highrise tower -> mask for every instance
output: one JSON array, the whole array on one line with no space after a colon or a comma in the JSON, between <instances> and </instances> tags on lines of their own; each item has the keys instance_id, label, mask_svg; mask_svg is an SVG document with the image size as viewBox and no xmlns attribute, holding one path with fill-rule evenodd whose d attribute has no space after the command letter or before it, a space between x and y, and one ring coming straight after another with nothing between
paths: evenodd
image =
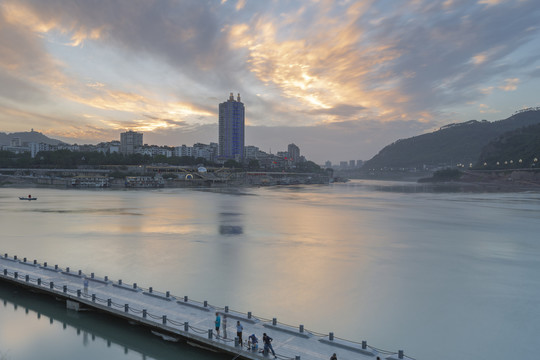
<instances>
[{"instance_id":1,"label":"highrise tower","mask_svg":"<svg viewBox=\"0 0 540 360\"><path fill-rule=\"evenodd\" d=\"M240 99L240 93L235 101L233 93L230 93L230 98L225 102L219 104L219 156L223 158L237 160L235 161L241 162L244 157L244 138L245 116L245 110L244 105Z\"/></svg>"}]
</instances>

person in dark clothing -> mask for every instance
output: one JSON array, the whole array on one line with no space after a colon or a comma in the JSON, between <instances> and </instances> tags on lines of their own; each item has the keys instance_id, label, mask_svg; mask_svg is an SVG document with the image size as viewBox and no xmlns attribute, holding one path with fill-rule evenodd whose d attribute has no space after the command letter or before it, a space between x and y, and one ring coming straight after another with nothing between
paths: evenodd
<instances>
[{"instance_id":1,"label":"person in dark clothing","mask_svg":"<svg viewBox=\"0 0 540 360\"><path fill-rule=\"evenodd\" d=\"M263 333L264 352L266 354L268 354L268 350L270 350L275 358L276 358L276 356L271 343L273 339L270 337L265 333Z\"/></svg>"},{"instance_id":2,"label":"person in dark clothing","mask_svg":"<svg viewBox=\"0 0 540 360\"><path fill-rule=\"evenodd\" d=\"M330 360L337 360L337 358L336 353L332 353L334 354L330 357Z\"/></svg>"},{"instance_id":3,"label":"person in dark clothing","mask_svg":"<svg viewBox=\"0 0 540 360\"><path fill-rule=\"evenodd\" d=\"M237 332L237 336L239 339L239 343L242 348L242 346L243 342L242 337L243 326L241 325L240 321L237 321L237 326L236 324Z\"/></svg>"}]
</instances>

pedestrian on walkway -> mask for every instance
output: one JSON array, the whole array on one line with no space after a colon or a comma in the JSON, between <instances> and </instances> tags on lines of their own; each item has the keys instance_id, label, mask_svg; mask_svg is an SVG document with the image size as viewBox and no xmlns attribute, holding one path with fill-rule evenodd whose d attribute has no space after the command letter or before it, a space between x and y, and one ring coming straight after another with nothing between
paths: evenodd
<instances>
[{"instance_id":1,"label":"pedestrian on walkway","mask_svg":"<svg viewBox=\"0 0 540 360\"><path fill-rule=\"evenodd\" d=\"M239 343L241 347L243 346L243 342L242 337L243 326L241 325L240 321L237 321L236 330L237 328L237 336L239 339Z\"/></svg>"},{"instance_id":2,"label":"pedestrian on walkway","mask_svg":"<svg viewBox=\"0 0 540 360\"><path fill-rule=\"evenodd\" d=\"M87 278L85 277L83 282L84 286L84 294L88 294L88 287L89 283Z\"/></svg>"},{"instance_id":3,"label":"pedestrian on walkway","mask_svg":"<svg viewBox=\"0 0 540 360\"><path fill-rule=\"evenodd\" d=\"M220 336L220 330L221 320L220 316L218 312L216 312L215 327L216 332L218 337Z\"/></svg>"},{"instance_id":4,"label":"pedestrian on walkway","mask_svg":"<svg viewBox=\"0 0 540 360\"><path fill-rule=\"evenodd\" d=\"M330 357L330 360L337 360L337 356L336 353L332 353L334 354Z\"/></svg>"},{"instance_id":5,"label":"pedestrian on walkway","mask_svg":"<svg viewBox=\"0 0 540 360\"><path fill-rule=\"evenodd\" d=\"M270 350L275 358L276 358L276 356L271 343L273 339L270 337L265 333L263 333L264 352L264 354L268 354L268 350Z\"/></svg>"},{"instance_id":6,"label":"pedestrian on walkway","mask_svg":"<svg viewBox=\"0 0 540 360\"><path fill-rule=\"evenodd\" d=\"M258 350L258 340L255 334L253 334L248 337L248 350L251 350L255 352Z\"/></svg>"}]
</instances>

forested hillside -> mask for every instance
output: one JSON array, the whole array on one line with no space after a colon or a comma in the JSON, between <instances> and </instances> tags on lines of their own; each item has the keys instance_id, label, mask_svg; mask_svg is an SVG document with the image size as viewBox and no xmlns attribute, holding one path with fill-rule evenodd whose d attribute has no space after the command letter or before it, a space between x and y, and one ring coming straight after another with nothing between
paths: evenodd
<instances>
[{"instance_id":1,"label":"forested hillside","mask_svg":"<svg viewBox=\"0 0 540 360\"><path fill-rule=\"evenodd\" d=\"M508 132L486 145L483 149L476 164L476 168L497 169L504 167L518 168L538 166L538 158L540 158L540 124L536 124Z\"/></svg>"},{"instance_id":2,"label":"forested hillside","mask_svg":"<svg viewBox=\"0 0 540 360\"><path fill-rule=\"evenodd\" d=\"M445 126L434 132L400 140L383 148L377 155L365 163L364 169L395 168L413 168L454 166L458 163L464 164L477 163L484 147L505 133L511 131L532 125L540 124L540 109L530 109L516 114L504 120L492 122L471 120L464 123L452 124Z\"/></svg>"}]
</instances>

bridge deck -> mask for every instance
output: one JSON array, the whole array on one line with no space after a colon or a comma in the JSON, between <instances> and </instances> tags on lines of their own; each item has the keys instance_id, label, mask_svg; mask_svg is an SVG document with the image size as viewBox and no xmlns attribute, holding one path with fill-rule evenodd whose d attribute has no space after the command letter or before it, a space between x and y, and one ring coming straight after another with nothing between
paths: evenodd
<instances>
[{"instance_id":1,"label":"bridge deck","mask_svg":"<svg viewBox=\"0 0 540 360\"><path fill-rule=\"evenodd\" d=\"M106 278L99 278L94 275L55 266L10 257L6 255L0 257L0 280L7 281L61 298L66 299L70 306L94 309L141 324L166 337L177 340L181 339L200 346L227 353L247 359L261 359L274 358L271 354L266 356L259 352L247 350L247 337L254 332L259 340L259 350L262 350L262 334L266 333L273 338L272 344L278 359L327 360L334 352L340 360L376 359L377 355L382 359L399 359L398 353L385 352L375 348L336 338L331 339L330 335L315 334L306 330L255 317L248 314L231 311L227 308L222 308L165 293L139 287L135 284L124 284L119 281L115 283ZM237 319L242 323L244 344L235 346L236 328ZM215 312L221 313L221 333L218 337L214 329ZM88 278L88 289L84 287L84 277Z\"/></svg>"}]
</instances>

